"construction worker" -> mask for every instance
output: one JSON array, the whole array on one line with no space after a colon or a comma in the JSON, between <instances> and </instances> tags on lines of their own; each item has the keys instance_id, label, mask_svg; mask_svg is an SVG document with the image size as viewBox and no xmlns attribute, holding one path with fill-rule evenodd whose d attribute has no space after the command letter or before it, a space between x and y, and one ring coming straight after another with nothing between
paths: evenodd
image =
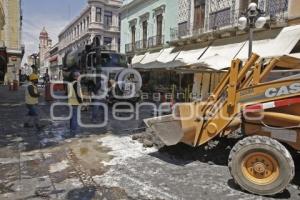
<instances>
[{"instance_id":1,"label":"construction worker","mask_svg":"<svg viewBox=\"0 0 300 200\"><path fill-rule=\"evenodd\" d=\"M78 85L78 80L80 76L80 73L78 72L73 72L72 75L73 82L72 83L68 85L68 96L69 96L68 100L68 104L72 106L72 115L70 121L70 130L71 136L75 136L78 128L78 118L77 120L78 107L82 102L82 98L81 90Z\"/></svg>"},{"instance_id":2,"label":"construction worker","mask_svg":"<svg viewBox=\"0 0 300 200\"><path fill-rule=\"evenodd\" d=\"M37 129L41 129L42 128L39 122L39 119L36 107L38 103L38 99L40 96L40 94L37 87L38 79L38 75L37 75L34 73L29 76L29 82L26 88L25 93L25 100L26 106L28 109L28 118L24 124L24 127L29 128L34 127L34 124Z\"/></svg>"}]
</instances>

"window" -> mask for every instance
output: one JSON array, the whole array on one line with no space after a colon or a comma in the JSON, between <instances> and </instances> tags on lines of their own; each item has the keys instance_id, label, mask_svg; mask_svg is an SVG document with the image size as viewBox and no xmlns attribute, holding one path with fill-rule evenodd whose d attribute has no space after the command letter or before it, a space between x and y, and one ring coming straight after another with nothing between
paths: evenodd
<instances>
[{"instance_id":1,"label":"window","mask_svg":"<svg viewBox=\"0 0 300 200\"><path fill-rule=\"evenodd\" d=\"M112 43L112 38L108 37L104 37L103 39L103 43L106 47L106 45L111 45Z\"/></svg>"},{"instance_id":2,"label":"window","mask_svg":"<svg viewBox=\"0 0 300 200\"><path fill-rule=\"evenodd\" d=\"M112 24L112 12L110 11L105 11L104 14L104 25L107 26L111 26Z\"/></svg>"},{"instance_id":3,"label":"window","mask_svg":"<svg viewBox=\"0 0 300 200\"><path fill-rule=\"evenodd\" d=\"M102 12L101 8L96 8L96 22L101 22L101 18Z\"/></svg>"},{"instance_id":4,"label":"window","mask_svg":"<svg viewBox=\"0 0 300 200\"><path fill-rule=\"evenodd\" d=\"M131 41L133 45L135 42L136 26L135 28L135 26L131 26Z\"/></svg>"},{"instance_id":5,"label":"window","mask_svg":"<svg viewBox=\"0 0 300 200\"><path fill-rule=\"evenodd\" d=\"M196 30L200 29L204 27L205 19L205 0L195 0L194 17L194 26Z\"/></svg>"},{"instance_id":6,"label":"window","mask_svg":"<svg viewBox=\"0 0 300 200\"><path fill-rule=\"evenodd\" d=\"M127 59L125 55L121 55L116 53L102 53L101 56L100 61L101 59L101 67L123 67L127 68Z\"/></svg>"},{"instance_id":7,"label":"window","mask_svg":"<svg viewBox=\"0 0 300 200\"><path fill-rule=\"evenodd\" d=\"M163 16L161 13L159 16L158 14L156 18L157 22L157 36L162 36L162 28L163 20Z\"/></svg>"},{"instance_id":8,"label":"window","mask_svg":"<svg viewBox=\"0 0 300 200\"><path fill-rule=\"evenodd\" d=\"M158 14L156 18L157 24L157 34L156 45L161 45L162 43L162 30L163 20L163 16L161 13L159 16Z\"/></svg>"},{"instance_id":9,"label":"window","mask_svg":"<svg viewBox=\"0 0 300 200\"><path fill-rule=\"evenodd\" d=\"M258 4L258 0L240 0L239 5L241 11L246 11L247 10L250 3L253 2L257 4Z\"/></svg>"},{"instance_id":10,"label":"window","mask_svg":"<svg viewBox=\"0 0 300 200\"><path fill-rule=\"evenodd\" d=\"M225 26L230 25L231 21L231 7L224 9L210 14L209 28L212 29L218 29Z\"/></svg>"},{"instance_id":11,"label":"window","mask_svg":"<svg viewBox=\"0 0 300 200\"><path fill-rule=\"evenodd\" d=\"M189 31L188 33L188 25L187 21L185 22L181 22L183 23L178 24L178 33L179 37L185 36L188 35Z\"/></svg>"},{"instance_id":12,"label":"window","mask_svg":"<svg viewBox=\"0 0 300 200\"><path fill-rule=\"evenodd\" d=\"M94 37L93 42L93 46L98 47L101 45L101 37L102 36L98 35Z\"/></svg>"},{"instance_id":13,"label":"window","mask_svg":"<svg viewBox=\"0 0 300 200\"><path fill-rule=\"evenodd\" d=\"M148 36L147 33L148 29L147 31L148 25L147 21L145 21L142 23L143 31L143 43L142 41L143 45L143 48L146 48L147 46L147 40Z\"/></svg>"}]
</instances>

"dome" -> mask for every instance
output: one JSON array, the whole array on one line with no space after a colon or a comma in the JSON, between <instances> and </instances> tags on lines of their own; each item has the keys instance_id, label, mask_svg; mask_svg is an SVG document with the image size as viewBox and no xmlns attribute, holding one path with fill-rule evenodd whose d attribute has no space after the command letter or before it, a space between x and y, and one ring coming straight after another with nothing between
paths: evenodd
<instances>
[{"instance_id":1,"label":"dome","mask_svg":"<svg viewBox=\"0 0 300 200\"><path fill-rule=\"evenodd\" d=\"M48 37L48 34L44 26L43 29L40 34L40 37Z\"/></svg>"}]
</instances>

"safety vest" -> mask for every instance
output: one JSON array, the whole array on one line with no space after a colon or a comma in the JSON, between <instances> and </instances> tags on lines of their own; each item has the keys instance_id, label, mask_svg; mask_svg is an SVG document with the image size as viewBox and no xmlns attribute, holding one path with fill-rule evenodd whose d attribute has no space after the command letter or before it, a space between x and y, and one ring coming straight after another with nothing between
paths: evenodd
<instances>
[{"instance_id":1,"label":"safety vest","mask_svg":"<svg viewBox=\"0 0 300 200\"><path fill-rule=\"evenodd\" d=\"M68 84L68 98L69 96L68 100L68 104L71 105L78 105L80 104L78 100L74 89L74 84L77 82L75 81L70 84ZM80 94L79 95L80 97Z\"/></svg>"},{"instance_id":2,"label":"safety vest","mask_svg":"<svg viewBox=\"0 0 300 200\"><path fill-rule=\"evenodd\" d=\"M28 91L29 86L33 86L34 90L34 93L38 94L38 91L37 86L36 86L30 82L27 87L25 91L25 103L30 105L34 105L38 104L38 97L32 97L29 93L29 89Z\"/></svg>"}]
</instances>

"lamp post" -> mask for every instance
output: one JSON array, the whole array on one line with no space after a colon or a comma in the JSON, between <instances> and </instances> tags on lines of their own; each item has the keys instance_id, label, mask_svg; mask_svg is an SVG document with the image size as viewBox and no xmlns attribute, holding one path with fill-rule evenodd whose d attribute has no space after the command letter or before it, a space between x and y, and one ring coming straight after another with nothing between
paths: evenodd
<instances>
[{"instance_id":1,"label":"lamp post","mask_svg":"<svg viewBox=\"0 0 300 200\"><path fill-rule=\"evenodd\" d=\"M36 53L35 53L31 55L32 60L33 58L35 69L33 69L35 73L37 73L38 67L37 63L38 65L37 60L39 59L39 55Z\"/></svg>"},{"instance_id":2,"label":"lamp post","mask_svg":"<svg viewBox=\"0 0 300 200\"><path fill-rule=\"evenodd\" d=\"M238 21L238 28L241 30L243 30L247 28L248 26L249 30L249 59L251 56L252 52L253 34L254 28L259 28L257 29L263 28L266 22L266 18L262 15L264 15L264 11L260 10L257 5L257 4L253 2L251 3L250 3L248 8L247 11L244 16L240 17Z\"/></svg>"}]
</instances>

